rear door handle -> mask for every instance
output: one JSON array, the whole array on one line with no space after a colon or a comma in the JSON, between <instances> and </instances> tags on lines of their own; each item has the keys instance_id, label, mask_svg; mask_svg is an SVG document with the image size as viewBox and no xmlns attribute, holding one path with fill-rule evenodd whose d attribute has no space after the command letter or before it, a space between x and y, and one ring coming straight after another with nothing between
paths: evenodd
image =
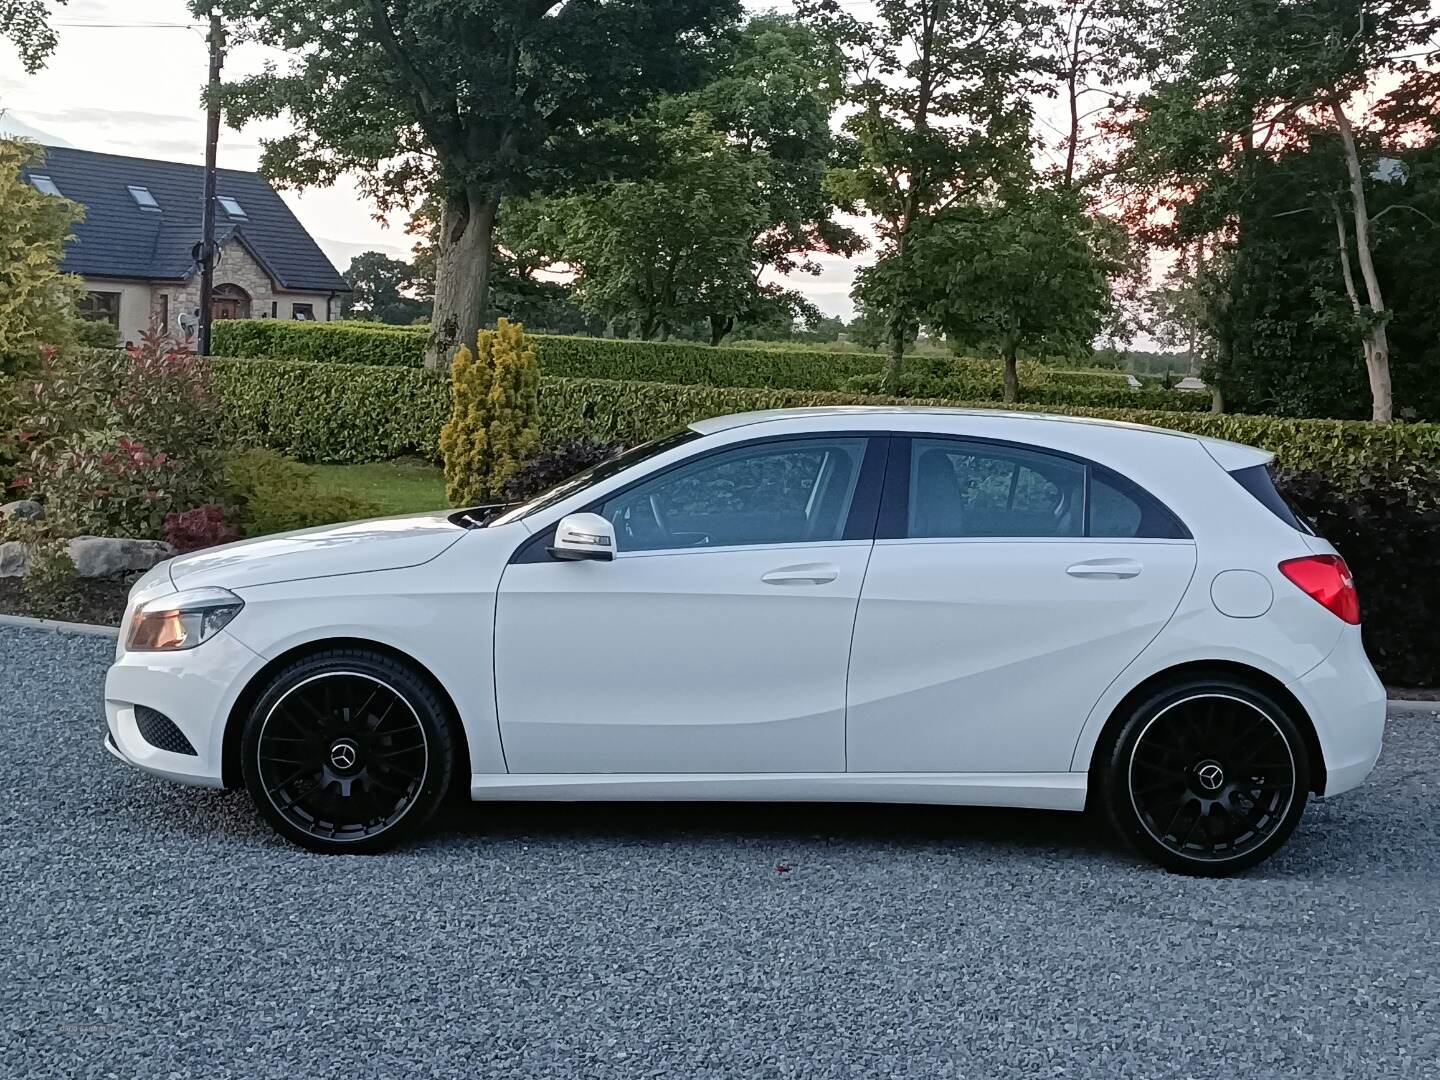
<instances>
[{"instance_id":1,"label":"rear door handle","mask_svg":"<svg viewBox=\"0 0 1440 1080\"><path fill-rule=\"evenodd\" d=\"M1072 565L1066 571L1071 577L1102 579L1120 579L1137 577L1144 569L1140 563L1132 560L1119 558L1107 558L1086 561Z\"/></svg>"},{"instance_id":2,"label":"rear door handle","mask_svg":"<svg viewBox=\"0 0 1440 1080\"><path fill-rule=\"evenodd\" d=\"M825 563L811 563L782 567L763 574L761 580L766 584L783 586L804 585L817 585L833 582L839 576L839 568L833 564Z\"/></svg>"}]
</instances>

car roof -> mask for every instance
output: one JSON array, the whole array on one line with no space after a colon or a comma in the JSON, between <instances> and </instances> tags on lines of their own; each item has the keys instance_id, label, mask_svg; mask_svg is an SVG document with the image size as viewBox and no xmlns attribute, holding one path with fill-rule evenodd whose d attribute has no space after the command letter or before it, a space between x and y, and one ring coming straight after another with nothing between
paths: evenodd
<instances>
[{"instance_id":1,"label":"car roof","mask_svg":"<svg viewBox=\"0 0 1440 1080\"><path fill-rule=\"evenodd\" d=\"M1274 453L1248 445L1196 434L1130 422L1090 417L993 409L957 408L937 406L836 405L764 410L720 416L690 424L691 429L706 435L758 424L830 417L871 417L879 421L891 416L965 417L1061 424L1079 424L1101 429L1109 429L1188 439L1199 442L1216 462L1228 471L1266 463L1273 459Z\"/></svg>"}]
</instances>

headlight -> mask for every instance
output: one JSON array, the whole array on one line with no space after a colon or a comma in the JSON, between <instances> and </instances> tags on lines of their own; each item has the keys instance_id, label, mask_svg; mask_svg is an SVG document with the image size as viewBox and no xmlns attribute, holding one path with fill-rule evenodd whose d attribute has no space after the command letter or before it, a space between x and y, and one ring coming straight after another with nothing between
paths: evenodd
<instances>
[{"instance_id":1,"label":"headlight","mask_svg":"<svg viewBox=\"0 0 1440 1080\"><path fill-rule=\"evenodd\" d=\"M222 588L206 587L182 591L158 598L141 606L133 616L126 645L127 650L136 651L184 650L196 647L212 637L227 625L242 609L243 601L236 595Z\"/></svg>"}]
</instances>

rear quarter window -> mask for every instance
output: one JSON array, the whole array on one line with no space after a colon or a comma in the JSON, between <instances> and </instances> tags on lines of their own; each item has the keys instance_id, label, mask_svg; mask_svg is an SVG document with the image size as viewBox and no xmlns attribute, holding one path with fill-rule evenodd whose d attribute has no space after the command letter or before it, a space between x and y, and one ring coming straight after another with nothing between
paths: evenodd
<instances>
[{"instance_id":1,"label":"rear quarter window","mask_svg":"<svg viewBox=\"0 0 1440 1080\"><path fill-rule=\"evenodd\" d=\"M1276 487L1269 464L1262 464L1233 471L1229 473L1241 486L1278 518L1298 531L1314 536L1314 530L1289 505Z\"/></svg>"}]
</instances>

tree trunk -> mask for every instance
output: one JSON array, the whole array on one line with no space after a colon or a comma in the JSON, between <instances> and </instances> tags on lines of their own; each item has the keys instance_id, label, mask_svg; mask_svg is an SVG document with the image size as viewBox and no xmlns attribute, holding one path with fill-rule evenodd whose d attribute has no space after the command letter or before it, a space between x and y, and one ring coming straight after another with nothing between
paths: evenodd
<instances>
[{"instance_id":1,"label":"tree trunk","mask_svg":"<svg viewBox=\"0 0 1440 1080\"><path fill-rule=\"evenodd\" d=\"M1210 385L1211 395L1211 412L1214 414L1223 414L1225 411L1225 404L1222 390L1218 384L1213 383Z\"/></svg>"},{"instance_id":2,"label":"tree trunk","mask_svg":"<svg viewBox=\"0 0 1440 1080\"><path fill-rule=\"evenodd\" d=\"M734 329L734 315L722 317L712 314L709 318L711 331L710 340L711 347L718 347L726 336Z\"/></svg>"},{"instance_id":3,"label":"tree trunk","mask_svg":"<svg viewBox=\"0 0 1440 1080\"><path fill-rule=\"evenodd\" d=\"M447 370L456 349L463 344L474 346L477 333L487 316L489 275L493 259L493 236L498 200L483 201L479 192L472 190L447 196L442 212L436 270L434 307L425 357L426 368Z\"/></svg>"},{"instance_id":4,"label":"tree trunk","mask_svg":"<svg viewBox=\"0 0 1440 1080\"><path fill-rule=\"evenodd\" d=\"M1369 228L1369 218L1362 173L1352 127L1341 103L1337 102L1331 106L1344 149L1354 218L1357 259L1366 288L1371 321L1365 338L1365 359L1372 395L1372 419L1377 422L1390 422L1393 418L1393 404L1386 323L1386 308L1374 264Z\"/></svg>"},{"instance_id":5,"label":"tree trunk","mask_svg":"<svg viewBox=\"0 0 1440 1080\"><path fill-rule=\"evenodd\" d=\"M900 390L900 375L904 357L905 331L903 322L899 317L892 319L889 329L889 351L882 389L886 395L897 396Z\"/></svg>"},{"instance_id":6,"label":"tree trunk","mask_svg":"<svg viewBox=\"0 0 1440 1080\"><path fill-rule=\"evenodd\" d=\"M1012 347L1008 347L1004 355L1004 376L1003 399L1004 403L1013 404L1018 403L1018 368L1016 350Z\"/></svg>"}]
</instances>

